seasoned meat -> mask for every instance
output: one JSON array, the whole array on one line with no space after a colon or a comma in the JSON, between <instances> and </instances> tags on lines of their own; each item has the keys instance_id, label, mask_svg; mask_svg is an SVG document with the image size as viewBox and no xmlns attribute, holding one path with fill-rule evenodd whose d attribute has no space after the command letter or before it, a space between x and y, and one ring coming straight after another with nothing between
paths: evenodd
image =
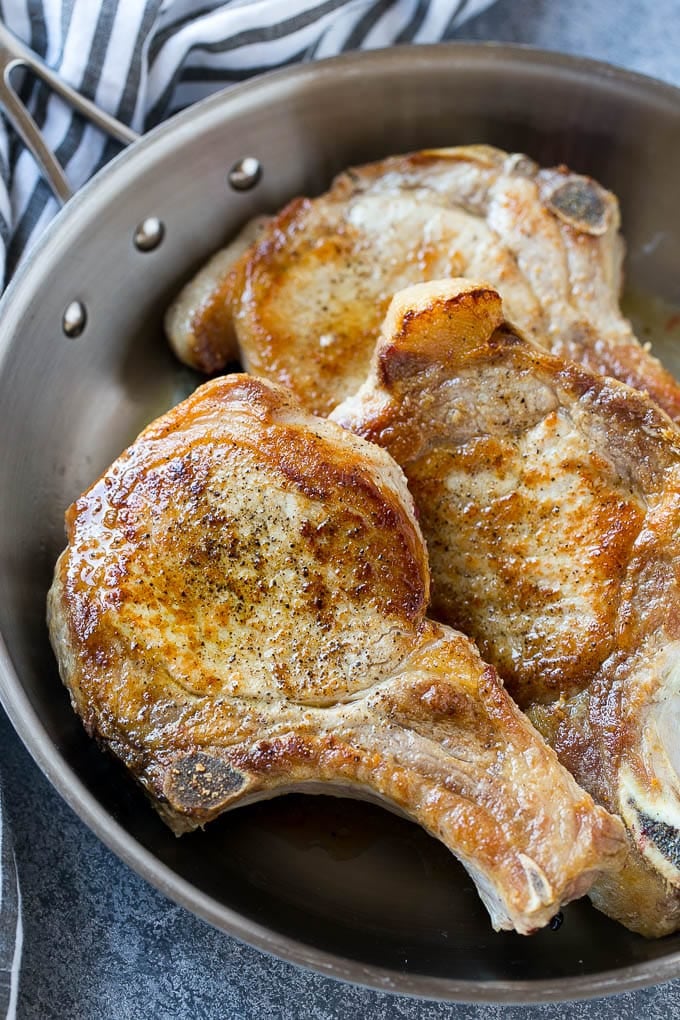
<instances>
[{"instance_id":1,"label":"seasoned meat","mask_svg":"<svg viewBox=\"0 0 680 1020\"><path fill-rule=\"evenodd\" d=\"M175 353L185 363L206 373L211 373L238 359L239 351L233 326L229 300L223 295L220 301L213 300L213 296L238 260L262 232L267 222L267 217L257 217L249 221L232 243L215 253L182 290L167 312L165 318L166 329ZM196 317L196 309L201 309L200 322Z\"/></svg>"},{"instance_id":2,"label":"seasoned meat","mask_svg":"<svg viewBox=\"0 0 680 1020\"><path fill-rule=\"evenodd\" d=\"M622 825L584 793L512 701L469 639L424 617L430 588L426 552L402 473L389 455L330 422L312 418L283 389L244 375L214 380L149 427L67 512L68 546L58 561L48 607L51 638L62 676L86 728L129 766L164 819L178 833L203 825L230 807L293 790L339 792L384 803L421 824L455 853L471 873L496 927L529 932L547 923L561 904L584 893L597 875L619 862L624 841Z\"/></svg>"},{"instance_id":3,"label":"seasoned meat","mask_svg":"<svg viewBox=\"0 0 680 1020\"><path fill-rule=\"evenodd\" d=\"M418 282L462 276L488 280L502 295L507 317L532 339L556 353L645 390L674 418L680 418L680 386L634 336L618 305L623 247L619 232L619 207L615 197L591 179L561 168L540 170L530 159L485 146L469 146L394 157L340 174L327 193L315 199L296 199L270 221L238 262L230 257L198 295L187 290L178 301L185 311L180 330L173 310L166 321L170 338L179 356L200 370L216 371L233 357L236 345L245 369L289 386L308 409L324 415L358 387L366 372L391 297L402 288Z\"/></svg>"},{"instance_id":4,"label":"seasoned meat","mask_svg":"<svg viewBox=\"0 0 680 1020\"><path fill-rule=\"evenodd\" d=\"M680 431L646 395L539 349L505 321L500 297L493 287L462 280L416 285L393 298L366 384L332 414L336 421L386 448L405 469L429 551L433 582L433 615L471 635L580 784L628 825L629 853L624 870L595 885L591 897L602 910L645 935L662 935L680 927L680 758L677 739L680 710Z\"/></svg>"}]
</instances>

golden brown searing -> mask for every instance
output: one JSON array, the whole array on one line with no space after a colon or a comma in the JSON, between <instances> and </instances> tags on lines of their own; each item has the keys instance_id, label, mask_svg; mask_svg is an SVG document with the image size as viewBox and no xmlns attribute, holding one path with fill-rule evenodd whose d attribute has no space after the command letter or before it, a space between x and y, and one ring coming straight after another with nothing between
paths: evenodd
<instances>
[{"instance_id":1,"label":"golden brown searing","mask_svg":"<svg viewBox=\"0 0 680 1020\"><path fill-rule=\"evenodd\" d=\"M584 793L512 701L469 639L425 617L430 585L426 552L402 472L387 453L327 421L312 418L283 388L241 374L212 381L149 427L67 512L68 545L57 564L48 610L51 638L63 678L87 729L129 766L163 817L177 833L203 825L231 807L292 790L338 792L385 803L423 825L458 856L474 879L496 927L529 932L547 923L561 904L586 892L594 878L621 861L624 827Z\"/></svg>"},{"instance_id":2,"label":"golden brown searing","mask_svg":"<svg viewBox=\"0 0 680 1020\"><path fill-rule=\"evenodd\" d=\"M680 928L680 431L650 399L625 385L548 354L525 339L505 321L499 295L492 286L461 280L417 285L396 296L387 315L367 382L332 414L336 421L386 448L405 470L428 547L433 580L433 615L471 635L579 783L628 825L629 851L624 871L599 880L590 895L597 906L635 931L658 936Z\"/></svg>"},{"instance_id":3,"label":"golden brown searing","mask_svg":"<svg viewBox=\"0 0 680 1020\"><path fill-rule=\"evenodd\" d=\"M424 281L462 276L487 280L501 293L508 319L543 347L648 392L673 418L680 418L680 385L638 342L618 306L623 248L619 232L619 211L616 197L592 180L562 168L542 169L526 157L485 146L469 146L397 156L340 174L328 192L316 199L296 198L267 223L258 222L259 238L240 256L249 236L236 240L236 248L217 256L180 296L165 318L169 338L179 358L201 371L212 372L239 358L246 370L289 386L308 409L324 415L356 389L366 374L384 314L393 295L406 286Z\"/></svg>"}]
</instances>

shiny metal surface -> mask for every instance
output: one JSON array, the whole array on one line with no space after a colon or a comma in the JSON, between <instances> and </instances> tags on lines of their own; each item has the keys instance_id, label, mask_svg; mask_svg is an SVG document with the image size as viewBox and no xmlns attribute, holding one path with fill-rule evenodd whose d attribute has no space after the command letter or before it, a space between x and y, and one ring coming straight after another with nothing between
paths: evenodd
<instances>
[{"instance_id":1,"label":"shiny metal surface","mask_svg":"<svg viewBox=\"0 0 680 1020\"><path fill-rule=\"evenodd\" d=\"M229 172L228 179L231 186L238 191L246 191L251 189L259 182L262 172L262 168L260 163L255 157L247 156L235 163Z\"/></svg>"},{"instance_id":2,"label":"shiny metal surface","mask_svg":"<svg viewBox=\"0 0 680 1020\"><path fill-rule=\"evenodd\" d=\"M323 190L335 172L351 163L421 147L485 141L596 175L622 198L633 312L671 368L680 369L672 307L680 305L680 205L676 197L676 171L680 154L680 97L673 88L593 63L509 47L452 45L362 54L276 73L205 101L131 147L69 204L11 285L1 304L0 391L5 441L0 454L0 690L4 707L39 765L76 811L123 859L168 895L224 930L277 955L332 975L380 988L451 1000L540 1001L606 994L680 975L680 935L652 943L630 934L581 902L566 909L562 928L528 938L494 933L466 875L441 845L413 826L367 805L313 798L291 798L234 811L203 832L177 840L159 821L122 770L88 741L59 682L44 624L44 600L56 557L63 544L63 510L147 422L190 390L197 380L173 360L162 337L161 316L171 297L205 257L256 212L273 210L293 195ZM226 186L226 174L246 152L258 159L265 173L253 189L239 193ZM163 244L141 253L133 242L136 227L152 214L166 226ZM77 297L88 310L87 328L74 344L61 330L64 308Z\"/></svg>"},{"instance_id":3,"label":"shiny metal surface","mask_svg":"<svg viewBox=\"0 0 680 1020\"><path fill-rule=\"evenodd\" d=\"M63 314L62 321L62 329L65 335L72 339L78 338L84 331L87 321L87 312L85 307L82 302L75 300L68 304Z\"/></svg>"},{"instance_id":4,"label":"shiny metal surface","mask_svg":"<svg viewBox=\"0 0 680 1020\"><path fill-rule=\"evenodd\" d=\"M138 250L147 252L152 251L161 243L165 233L165 228L163 223L156 217L148 217L138 225L134 233L133 238L135 246Z\"/></svg>"}]
</instances>

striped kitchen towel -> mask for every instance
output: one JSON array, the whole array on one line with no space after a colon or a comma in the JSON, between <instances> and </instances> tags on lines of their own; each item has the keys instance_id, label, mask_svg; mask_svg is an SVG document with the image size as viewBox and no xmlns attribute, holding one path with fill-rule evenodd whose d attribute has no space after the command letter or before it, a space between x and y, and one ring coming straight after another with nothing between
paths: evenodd
<instances>
[{"instance_id":1,"label":"striped kitchen towel","mask_svg":"<svg viewBox=\"0 0 680 1020\"><path fill-rule=\"evenodd\" d=\"M21 899L10 829L3 799L0 792L0 1016L13 1020L16 1014L16 1010L22 947L22 932Z\"/></svg>"},{"instance_id":2,"label":"striped kitchen towel","mask_svg":"<svg viewBox=\"0 0 680 1020\"><path fill-rule=\"evenodd\" d=\"M235 0L224 2L201 0L0 0L0 15L6 25L68 83L137 131L153 126L177 110L223 87L272 68L333 55L350 49L371 49L404 42L425 43L451 37L462 22L490 5L494 0ZM33 159L17 139L0 125L0 288L32 241L39 236L58 208ZM76 189L113 156L117 146L71 112L46 86L27 77L19 91Z\"/></svg>"}]
</instances>

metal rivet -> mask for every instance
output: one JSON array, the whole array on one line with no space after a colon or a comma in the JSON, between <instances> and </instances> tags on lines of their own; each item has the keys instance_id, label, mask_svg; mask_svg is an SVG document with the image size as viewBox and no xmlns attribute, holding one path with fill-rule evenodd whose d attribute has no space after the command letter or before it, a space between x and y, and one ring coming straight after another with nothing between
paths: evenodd
<instances>
[{"instance_id":1,"label":"metal rivet","mask_svg":"<svg viewBox=\"0 0 680 1020\"><path fill-rule=\"evenodd\" d=\"M161 242L164 236L165 229L163 223L156 217L148 217L139 224L136 229L133 238L135 246L138 250L145 252L154 250Z\"/></svg>"},{"instance_id":2,"label":"metal rivet","mask_svg":"<svg viewBox=\"0 0 680 1020\"><path fill-rule=\"evenodd\" d=\"M87 313L84 305L81 301L73 300L66 308L63 314L62 323L62 328L65 335L70 338L78 338L83 332L87 322Z\"/></svg>"},{"instance_id":3,"label":"metal rivet","mask_svg":"<svg viewBox=\"0 0 680 1020\"><path fill-rule=\"evenodd\" d=\"M254 187L260 180L262 173L262 166L257 158L250 156L246 156L234 164L229 172L228 179L232 188L239 191L245 191Z\"/></svg>"}]
</instances>

